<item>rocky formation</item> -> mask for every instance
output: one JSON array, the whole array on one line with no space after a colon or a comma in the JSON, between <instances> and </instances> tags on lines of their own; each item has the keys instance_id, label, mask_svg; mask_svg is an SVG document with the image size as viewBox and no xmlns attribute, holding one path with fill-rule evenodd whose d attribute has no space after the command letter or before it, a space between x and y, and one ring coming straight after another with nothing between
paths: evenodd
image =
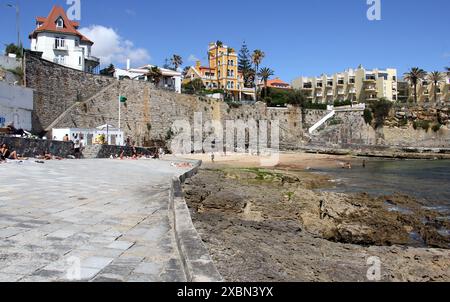
<instances>
[{"instance_id":1,"label":"rocky formation","mask_svg":"<svg viewBox=\"0 0 450 302\"><path fill-rule=\"evenodd\" d=\"M430 248L435 247L449 248L449 238L439 234L438 229L450 227L438 219L438 214L424 209L419 203L405 196L398 196L375 199L365 195L350 195L318 192L314 190L328 184L327 178L303 172L272 171L255 169L203 170L185 185L186 199L191 209L196 226L209 249L221 273L227 281L367 281L368 259L372 256L378 257L382 264L382 281L450 281L450 250Z\"/></svg>"}]
</instances>

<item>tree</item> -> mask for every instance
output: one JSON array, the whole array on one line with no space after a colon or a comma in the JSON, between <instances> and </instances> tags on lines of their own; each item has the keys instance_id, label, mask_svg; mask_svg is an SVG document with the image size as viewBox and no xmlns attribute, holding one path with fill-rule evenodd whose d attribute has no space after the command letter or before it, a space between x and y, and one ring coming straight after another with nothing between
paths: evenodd
<instances>
[{"instance_id":1,"label":"tree","mask_svg":"<svg viewBox=\"0 0 450 302\"><path fill-rule=\"evenodd\" d=\"M154 66L150 68L147 68L148 70L147 74L146 74L148 81L152 82L156 86L159 84L163 76L161 70L156 66Z\"/></svg>"},{"instance_id":2,"label":"tree","mask_svg":"<svg viewBox=\"0 0 450 302\"><path fill-rule=\"evenodd\" d=\"M183 69L182 74L182 75L184 79L187 75L191 67L189 66L187 66Z\"/></svg>"},{"instance_id":3,"label":"tree","mask_svg":"<svg viewBox=\"0 0 450 302\"><path fill-rule=\"evenodd\" d=\"M417 67L413 67L410 71L404 74L404 77L406 81L407 81L414 86L414 100L416 104L418 103L417 92L417 84L425 78L427 74L424 70Z\"/></svg>"},{"instance_id":4,"label":"tree","mask_svg":"<svg viewBox=\"0 0 450 302\"><path fill-rule=\"evenodd\" d=\"M304 105L306 102L306 98L302 91L298 90L294 90L290 91L287 97L287 104L300 107L300 106L304 106Z\"/></svg>"},{"instance_id":5,"label":"tree","mask_svg":"<svg viewBox=\"0 0 450 302\"><path fill-rule=\"evenodd\" d=\"M4 45L6 46L5 50L5 54L6 56L9 54L15 54L17 58L22 58L23 56L23 48L22 46L18 46L13 43L12 43L8 45Z\"/></svg>"},{"instance_id":6,"label":"tree","mask_svg":"<svg viewBox=\"0 0 450 302\"><path fill-rule=\"evenodd\" d=\"M183 61L182 57L176 54L174 54L170 60L171 64L173 67L176 72L180 66L183 65Z\"/></svg>"},{"instance_id":7,"label":"tree","mask_svg":"<svg viewBox=\"0 0 450 302\"><path fill-rule=\"evenodd\" d=\"M252 61L255 66L255 93L256 101L258 101L258 78L259 67L265 57L265 53L262 51L257 49L257 50L254 51L252 57Z\"/></svg>"},{"instance_id":8,"label":"tree","mask_svg":"<svg viewBox=\"0 0 450 302\"><path fill-rule=\"evenodd\" d=\"M447 75L448 76L450 76L450 67L445 67Z\"/></svg>"},{"instance_id":9,"label":"tree","mask_svg":"<svg viewBox=\"0 0 450 302\"><path fill-rule=\"evenodd\" d=\"M169 61L171 61L167 58L166 57L165 62L163 65L163 68L166 69L173 69Z\"/></svg>"},{"instance_id":10,"label":"tree","mask_svg":"<svg viewBox=\"0 0 450 302\"><path fill-rule=\"evenodd\" d=\"M439 87L439 84L445 80L444 74L438 71L433 71L435 72L431 72L428 76L428 78L434 85L434 99L437 104L437 91Z\"/></svg>"},{"instance_id":11,"label":"tree","mask_svg":"<svg viewBox=\"0 0 450 302\"><path fill-rule=\"evenodd\" d=\"M200 78L196 78L184 85L185 88L188 92L193 93L195 94L203 89L203 82Z\"/></svg>"},{"instance_id":12,"label":"tree","mask_svg":"<svg viewBox=\"0 0 450 302\"><path fill-rule=\"evenodd\" d=\"M375 129L377 129L383 126L385 120L389 115L393 105L393 103L389 100L385 98L381 98L381 99L374 101L372 101L369 105L371 110L372 110L375 121Z\"/></svg>"},{"instance_id":13,"label":"tree","mask_svg":"<svg viewBox=\"0 0 450 302\"><path fill-rule=\"evenodd\" d=\"M215 58L216 62L217 76L216 74L217 82L217 87L218 89L222 88L220 87L219 70L219 48L223 47L223 42L219 40L217 41L216 42L216 51Z\"/></svg>"},{"instance_id":14,"label":"tree","mask_svg":"<svg viewBox=\"0 0 450 302\"><path fill-rule=\"evenodd\" d=\"M100 71L100 75L106 76L110 76L110 77L114 76L115 70L115 66L112 64L111 63L108 67L101 70Z\"/></svg>"},{"instance_id":15,"label":"tree","mask_svg":"<svg viewBox=\"0 0 450 302\"><path fill-rule=\"evenodd\" d=\"M265 95L263 96L267 97L267 83L270 77L274 75L274 71L269 68L265 67L261 69L258 75L264 82L264 89Z\"/></svg>"},{"instance_id":16,"label":"tree","mask_svg":"<svg viewBox=\"0 0 450 302\"><path fill-rule=\"evenodd\" d=\"M254 82L254 71L252 67L252 58L250 53L245 42L243 42L243 44L240 50L238 57L238 69L241 74L242 74L244 81L244 86L247 87L252 87L252 86Z\"/></svg>"}]
</instances>

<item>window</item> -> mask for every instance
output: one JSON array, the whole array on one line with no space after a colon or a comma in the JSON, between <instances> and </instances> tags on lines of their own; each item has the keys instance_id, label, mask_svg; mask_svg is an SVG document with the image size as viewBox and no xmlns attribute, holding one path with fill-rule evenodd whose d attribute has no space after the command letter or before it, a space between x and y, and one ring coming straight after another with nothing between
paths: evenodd
<instances>
[{"instance_id":1,"label":"window","mask_svg":"<svg viewBox=\"0 0 450 302\"><path fill-rule=\"evenodd\" d=\"M55 40L55 49L61 49L65 48L65 38L61 37L56 37Z\"/></svg>"},{"instance_id":2,"label":"window","mask_svg":"<svg viewBox=\"0 0 450 302\"><path fill-rule=\"evenodd\" d=\"M81 67L82 63L82 59L80 55L79 60L79 64Z\"/></svg>"},{"instance_id":3,"label":"window","mask_svg":"<svg viewBox=\"0 0 450 302\"><path fill-rule=\"evenodd\" d=\"M59 28L63 28L64 26L64 22L62 18L59 18L56 23L57 27Z\"/></svg>"}]
</instances>

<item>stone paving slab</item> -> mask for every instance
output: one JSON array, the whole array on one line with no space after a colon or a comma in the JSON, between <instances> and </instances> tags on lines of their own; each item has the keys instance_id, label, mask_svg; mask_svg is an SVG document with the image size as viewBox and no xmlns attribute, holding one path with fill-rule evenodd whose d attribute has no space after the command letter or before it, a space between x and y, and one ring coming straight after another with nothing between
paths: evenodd
<instances>
[{"instance_id":1,"label":"stone paving slab","mask_svg":"<svg viewBox=\"0 0 450 302\"><path fill-rule=\"evenodd\" d=\"M176 243L172 218L169 212L169 199L171 179L187 171L171 166L170 162L147 160L138 161L92 160L52 161L41 164L26 162L22 164L0 164L0 282L50 282L73 281L72 277L80 277L81 281L115 282L187 281Z\"/></svg>"}]
</instances>

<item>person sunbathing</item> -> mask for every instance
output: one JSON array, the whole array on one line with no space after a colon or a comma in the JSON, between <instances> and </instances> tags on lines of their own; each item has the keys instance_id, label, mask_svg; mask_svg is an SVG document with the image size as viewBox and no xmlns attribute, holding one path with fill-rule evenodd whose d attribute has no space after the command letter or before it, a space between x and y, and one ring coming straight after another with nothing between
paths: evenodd
<instances>
[{"instance_id":1,"label":"person sunbathing","mask_svg":"<svg viewBox=\"0 0 450 302\"><path fill-rule=\"evenodd\" d=\"M19 159L16 151L13 151L11 152L6 144L3 144L0 149L0 152L2 159L18 160Z\"/></svg>"}]
</instances>

